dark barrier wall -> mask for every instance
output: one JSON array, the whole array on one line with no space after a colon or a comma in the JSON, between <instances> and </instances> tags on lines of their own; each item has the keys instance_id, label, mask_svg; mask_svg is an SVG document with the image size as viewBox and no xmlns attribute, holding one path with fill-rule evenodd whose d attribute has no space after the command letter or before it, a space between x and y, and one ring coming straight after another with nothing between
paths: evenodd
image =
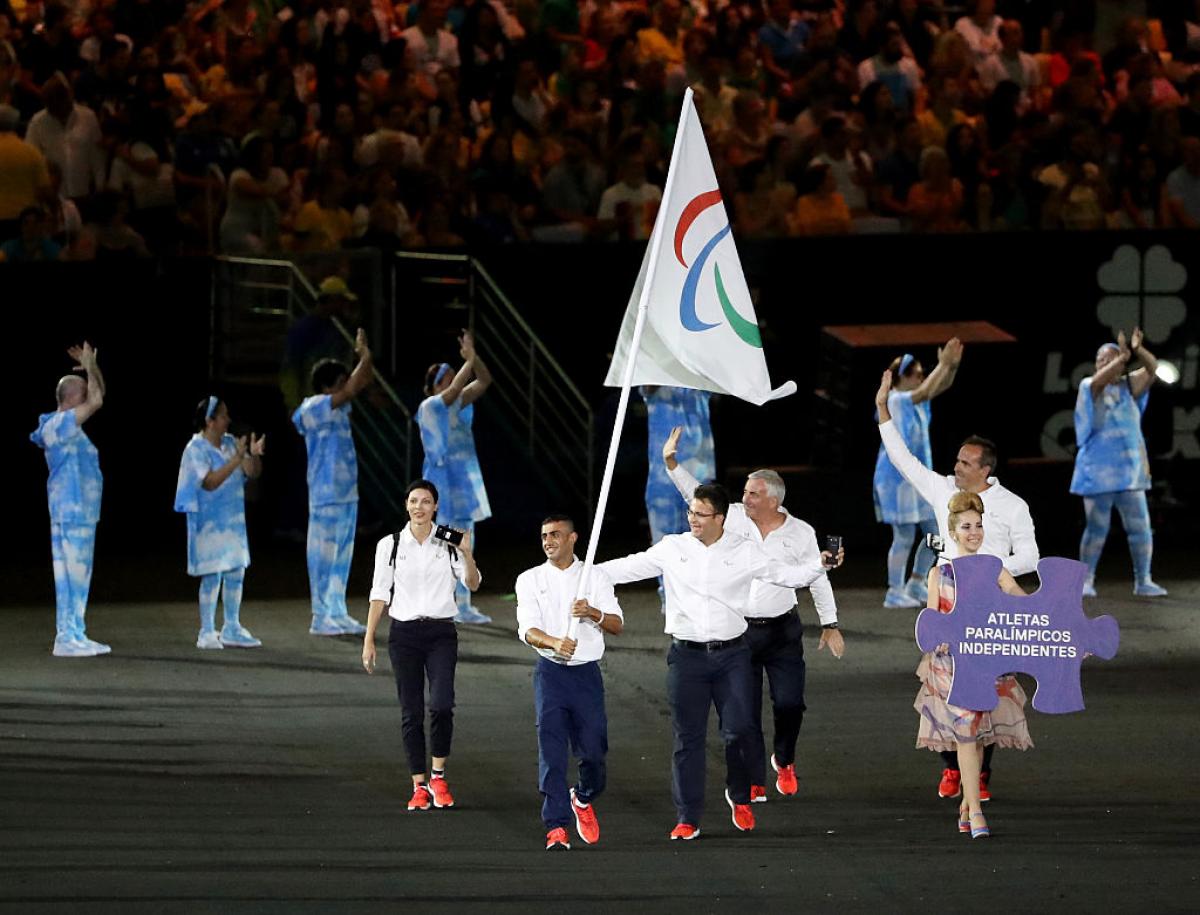
<instances>
[{"instance_id":1,"label":"dark barrier wall","mask_svg":"<svg viewBox=\"0 0 1200 915\"><path fill-rule=\"evenodd\" d=\"M1154 462L1156 524L1162 545L1192 537L1200 452L1197 368L1200 358L1200 257L1190 233L1096 234L832 238L738 245L764 329L765 348L774 381L795 378L801 391L784 401L757 408L724 397L713 404L719 466L725 474L757 465L788 465L793 504L825 530L835 526L871 543L884 537L871 511L870 470L878 444L870 401L881 370L897 351L882 349L842 353L834 366L845 388L834 403L814 397L814 388L832 388L821 327L834 324L987 319L1017 338L1017 343L969 346L956 388L934 405L935 464L948 469L958 441L972 431L997 439L1006 460L1000 475L1033 503L1044 551L1071 554L1081 526L1079 501L1066 495L1075 386L1113 325L1147 327L1152 350L1181 368L1179 384L1155 387L1144 424ZM179 452L190 434L190 409L208 390L208 261L159 262L0 268L0 291L8 332L8 395L0 408L10 498L2 538L5 579L27 567L40 595L50 597L44 461L28 439L38 413L52 410L54 381L68 368L65 347L86 337L98 345L110 388L109 404L89 424L107 478L99 550L144 554L148 563L167 563L182 583L183 523L171 510ZM640 246L528 246L475 252L598 408L598 447L606 446L616 396L600 384L643 251ZM637 537L646 456L645 421L635 412L627 425L611 515L613 536ZM539 513L535 466L515 472L507 443L494 439L484 400L478 421L485 477L506 503ZM283 490L285 450L276 441L262 487L252 493L251 520L268 536L289 504L305 496ZM281 403L272 391L239 391L235 413L278 436L289 434ZM420 352L420 362L396 379L406 392L432 358L449 357L406 338L398 352ZM842 452L834 460L821 435L840 435ZM418 306L410 290L401 290L398 315ZM503 517L485 527L486 537L508 536ZM114 589L98 562L98 589ZM930 366L935 353L928 347L915 353Z\"/></svg>"}]
</instances>

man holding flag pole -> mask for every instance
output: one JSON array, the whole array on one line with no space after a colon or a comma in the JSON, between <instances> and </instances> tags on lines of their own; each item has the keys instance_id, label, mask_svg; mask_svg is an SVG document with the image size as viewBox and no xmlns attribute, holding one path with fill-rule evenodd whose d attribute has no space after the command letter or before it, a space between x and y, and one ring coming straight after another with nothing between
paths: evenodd
<instances>
[{"instance_id":1,"label":"man holding flag pole","mask_svg":"<svg viewBox=\"0 0 1200 915\"><path fill-rule=\"evenodd\" d=\"M634 385L666 385L729 394L759 405L797 390L793 381L772 390L757 323L690 88L685 93L662 202L621 329L606 383L622 389L584 565L575 596L585 593L597 549L630 392ZM605 565L615 582L664 574L667 594L666 631L685 644L671 650L677 659L687 652L684 666L668 675L676 749L674 779L680 823L671 838L695 838L703 803L703 725L712 701L722 713L730 768L727 795L739 830L754 828L742 745L747 726L750 679L749 653L741 636L746 627L743 612L753 580L765 580L788 587L807 586L823 572L822 567L787 567L770 559L758 544L723 533L728 498L720 487L699 487L689 507L691 532L667 537L646 552ZM840 557L825 556L823 561L840 564ZM569 635L573 638L579 622L573 619ZM701 741L696 753L696 727Z\"/></svg>"}]
</instances>

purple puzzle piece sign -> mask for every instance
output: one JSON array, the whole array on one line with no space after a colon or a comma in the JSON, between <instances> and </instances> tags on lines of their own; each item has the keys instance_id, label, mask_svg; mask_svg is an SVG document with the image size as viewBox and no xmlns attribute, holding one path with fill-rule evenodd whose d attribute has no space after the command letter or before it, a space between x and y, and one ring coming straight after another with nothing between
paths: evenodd
<instances>
[{"instance_id":1,"label":"purple puzzle piece sign","mask_svg":"<svg viewBox=\"0 0 1200 915\"><path fill-rule=\"evenodd\" d=\"M1086 618L1082 609L1082 587L1088 568L1078 561L1055 557L1042 558L1038 565L1040 590L1023 597L1001 592L997 582L1002 565L1000 558L983 554L952 559L956 598L954 609L947 614L928 607L916 618L916 641L924 652L948 642L954 661L954 676L947 702L970 710L989 711L998 704L994 678L1005 673L1023 672L1038 680L1031 706L1044 713L1067 713L1084 709L1080 677L1081 662L1087 653L1106 659L1115 656L1119 642L1119 626L1113 617Z\"/></svg>"}]
</instances>

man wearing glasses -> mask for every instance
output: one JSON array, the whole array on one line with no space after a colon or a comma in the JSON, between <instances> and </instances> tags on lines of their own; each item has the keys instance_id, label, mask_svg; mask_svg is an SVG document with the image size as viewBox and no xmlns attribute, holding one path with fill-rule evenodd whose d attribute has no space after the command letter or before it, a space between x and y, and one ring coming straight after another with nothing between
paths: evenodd
<instances>
[{"instance_id":1,"label":"man wearing glasses","mask_svg":"<svg viewBox=\"0 0 1200 915\"><path fill-rule=\"evenodd\" d=\"M663 576L666 591L665 632L673 637L668 656L667 686L674 739L672 789L678 817L670 839L692 840L699 835L704 803L705 745L709 707L716 705L727 762L726 797L736 829L750 832L756 823L750 805L750 774L746 759L746 744L752 729L752 681L750 651L744 636L747 626L745 615L754 581L763 581L787 588L805 588L831 568L841 564L843 554L821 553L821 561L797 565L772 559L757 542L723 531L730 500L724 488L716 484L697 485L687 510L690 532L666 536L646 551L599 564L614 585Z\"/></svg>"}]
</instances>

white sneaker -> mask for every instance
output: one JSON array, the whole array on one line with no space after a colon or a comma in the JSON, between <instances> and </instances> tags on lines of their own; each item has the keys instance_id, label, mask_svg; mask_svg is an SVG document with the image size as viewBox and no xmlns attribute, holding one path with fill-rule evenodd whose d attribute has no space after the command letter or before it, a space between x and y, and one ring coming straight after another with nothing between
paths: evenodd
<instances>
[{"instance_id":1,"label":"white sneaker","mask_svg":"<svg viewBox=\"0 0 1200 915\"><path fill-rule=\"evenodd\" d=\"M199 634L196 643L196 649L217 650L223 649L223 645L218 634L215 630L202 630Z\"/></svg>"},{"instance_id":2,"label":"white sneaker","mask_svg":"<svg viewBox=\"0 0 1200 915\"><path fill-rule=\"evenodd\" d=\"M1082 597L1091 598L1097 597L1097 594L1095 586L1095 581L1093 576L1088 576L1085 580L1082 591Z\"/></svg>"},{"instance_id":3,"label":"white sneaker","mask_svg":"<svg viewBox=\"0 0 1200 915\"><path fill-rule=\"evenodd\" d=\"M890 609L915 609L922 607L922 602L917 600L908 594L903 587L897 588L888 587L883 603L883 607Z\"/></svg>"},{"instance_id":4,"label":"white sneaker","mask_svg":"<svg viewBox=\"0 0 1200 915\"><path fill-rule=\"evenodd\" d=\"M327 617L318 617L314 616L310 625L309 634L316 636L339 636L344 634L344 630L333 618Z\"/></svg>"},{"instance_id":5,"label":"white sneaker","mask_svg":"<svg viewBox=\"0 0 1200 915\"><path fill-rule=\"evenodd\" d=\"M96 650L85 640L72 638L64 639L56 638L51 654L56 657L92 657L97 654Z\"/></svg>"},{"instance_id":6,"label":"white sneaker","mask_svg":"<svg viewBox=\"0 0 1200 915\"><path fill-rule=\"evenodd\" d=\"M469 606L464 610L460 610L453 620L458 623L479 624L486 624L492 621L491 617L483 613L473 606Z\"/></svg>"},{"instance_id":7,"label":"white sneaker","mask_svg":"<svg viewBox=\"0 0 1200 915\"><path fill-rule=\"evenodd\" d=\"M332 622L339 626L343 634L356 635L363 635L366 631L366 626L347 614L333 618Z\"/></svg>"},{"instance_id":8,"label":"white sneaker","mask_svg":"<svg viewBox=\"0 0 1200 915\"><path fill-rule=\"evenodd\" d=\"M252 648L261 647L262 642L251 634L244 626L239 625L233 628L229 627L224 627L219 636L220 641L225 647Z\"/></svg>"},{"instance_id":9,"label":"white sneaker","mask_svg":"<svg viewBox=\"0 0 1200 915\"><path fill-rule=\"evenodd\" d=\"M104 644L86 637L84 637L83 641L94 649L96 655L103 655L110 654L112 650L110 645Z\"/></svg>"},{"instance_id":10,"label":"white sneaker","mask_svg":"<svg viewBox=\"0 0 1200 915\"><path fill-rule=\"evenodd\" d=\"M1133 592L1135 596L1148 597L1164 597L1168 595L1168 590L1147 578L1136 581L1134 587Z\"/></svg>"}]
</instances>

